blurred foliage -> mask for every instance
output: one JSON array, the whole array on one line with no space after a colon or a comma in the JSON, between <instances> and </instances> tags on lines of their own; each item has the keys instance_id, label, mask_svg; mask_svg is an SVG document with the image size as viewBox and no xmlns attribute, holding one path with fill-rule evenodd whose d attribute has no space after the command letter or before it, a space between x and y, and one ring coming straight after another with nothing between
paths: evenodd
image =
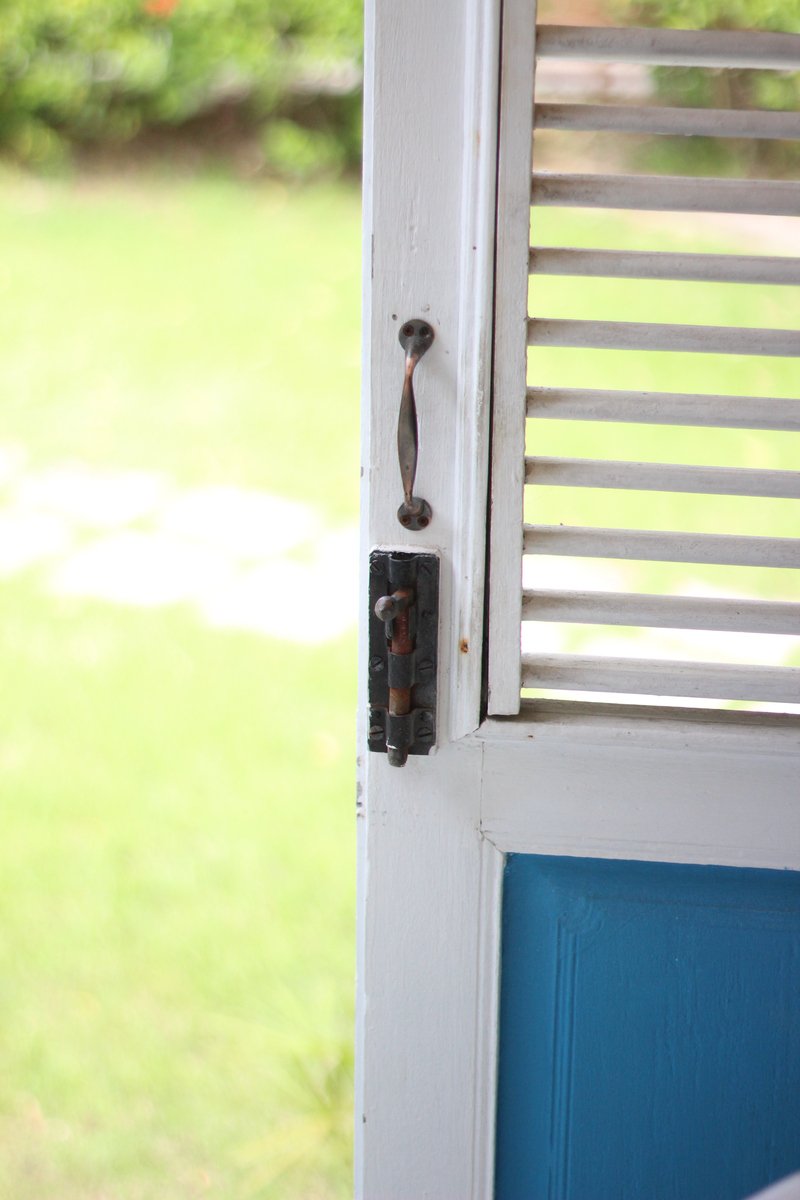
<instances>
[{"instance_id":1,"label":"blurred foliage","mask_svg":"<svg viewBox=\"0 0 800 1200\"><path fill-rule=\"evenodd\" d=\"M671 67L654 70L657 95L665 103L694 107L794 110L800 107L800 73L768 70L675 68ZM625 4L626 23L689 29L751 30L800 33L800 6L780 0L636 0L633 5ZM790 174L800 165L800 146L784 141L692 138L680 140L678 152L686 169L695 168L721 174L765 173L778 177ZM670 149L663 145L664 166L669 167Z\"/></svg>"},{"instance_id":2,"label":"blurred foliage","mask_svg":"<svg viewBox=\"0 0 800 1200\"><path fill-rule=\"evenodd\" d=\"M267 131L262 141L266 164L305 178L313 163L330 172L356 160L359 153L361 0L0 0L0 152L33 165L48 165L68 157L72 146L120 144L148 131L169 128L187 129L218 112L235 110L238 128Z\"/></svg>"}]
</instances>

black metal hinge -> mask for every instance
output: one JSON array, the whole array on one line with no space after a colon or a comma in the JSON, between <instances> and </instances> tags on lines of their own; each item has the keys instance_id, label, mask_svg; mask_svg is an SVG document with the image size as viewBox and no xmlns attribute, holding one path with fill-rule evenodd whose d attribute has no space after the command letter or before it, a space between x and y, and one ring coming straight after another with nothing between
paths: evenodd
<instances>
[{"instance_id":1,"label":"black metal hinge","mask_svg":"<svg viewBox=\"0 0 800 1200\"><path fill-rule=\"evenodd\" d=\"M439 560L435 554L375 551L370 555L369 680L369 749L386 753L393 766L404 766L409 754L427 755L435 743L436 725L439 578Z\"/></svg>"}]
</instances>

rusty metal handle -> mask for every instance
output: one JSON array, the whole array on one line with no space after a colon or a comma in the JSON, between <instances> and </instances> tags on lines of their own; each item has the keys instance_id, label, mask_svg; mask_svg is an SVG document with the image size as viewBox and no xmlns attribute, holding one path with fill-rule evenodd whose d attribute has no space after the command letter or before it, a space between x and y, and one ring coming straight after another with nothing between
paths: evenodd
<instances>
[{"instance_id":1,"label":"rusty metal handle","mask_svg":"<svg viewBox=\"0 0 800 1200\"><path fill-rule=\"evenodd\" d=\"M400 471L404 495L404 500L397 512L398 520L407 530L418 531L427 527L432 517L432 510L427 501L413 495L418 456L418 427L413 382L413 375L417 364L434 340L434 331L427 322L417 319L413 319L404 323L399 332L399 341L406 353L404 378L397 431L397 441Z\"/></svg>"}]
</instances>

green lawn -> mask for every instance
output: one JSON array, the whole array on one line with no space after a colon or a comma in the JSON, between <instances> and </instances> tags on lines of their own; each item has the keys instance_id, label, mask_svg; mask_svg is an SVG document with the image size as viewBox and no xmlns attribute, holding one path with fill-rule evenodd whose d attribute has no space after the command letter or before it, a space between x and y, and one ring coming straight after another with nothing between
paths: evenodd
<instances>
[{"instance_id":1,"label":"green lawn","mask_svg":"<svg viewBox=\"0 0 800 1200\"><path fill-rule=\"evenodd\" d=\"M190 603L144 608L54 594L43 562L3 578L0 598L0 800L0 1196L5 1200L246 1200L262 1197L328 1200L349 1194L354 932L354 637L336 636L314 647L207 625ZM214 179L98 179L42 183L8 176L1 179L0 453L12 443L26 451L29 474L74 461L87 470L154 470L179 490L214 484L258 490L312 505L334 532L356 521L359 322L359 198L352 187L297 190ZM796 437L552 425L536 433L538 451L717 462L731 452L743 463L796 466ZM667 375L663 357L553 354L532 363L539 381L793 394L797 384L788 364L730 363L721 381L695 356L691 376ZM646 312L625 283L579 283L581 314L662 319L788 324L797 319L770 289L684 288L650 285ZM731 501L681 499L670 512L646 508L656 497L548 496L539 520L669 524L757 532L753 515ZM555 215L541 240L649 245L647 230L613 217L587 231L575 215ZM576 296L561 279L537 293L534 309L559 315ZM765 532L797 532L788 504L761 500ZM660 587L664 569L655 567L642 586ZM775 586L759 575L755 591ZM95 535L79 528L78 546Z\"/></svg>"},{"instance_id":2,"label":"green lawn","mask_svg":"<svg viewBox=\"0 0 800 1200\"><path fill-rule=\"evenodd\" d=\"M190 1197L335 1197L349 1192L354 930L354 637L312 648L204 626L188 606L146 610L47 595L39 568L5 578L0 593L0 805L0 1196L9 1200L186 1200ZM92 467L155 469L180 485L233 484L311 502L334 525L356 519L360 260L358 192L342 187L299 193L212 180L49 184L6 179L0 191L3 313L0 335L1 443L25 446L32 470L75 460Z\"/></svg>"}]
</instances>

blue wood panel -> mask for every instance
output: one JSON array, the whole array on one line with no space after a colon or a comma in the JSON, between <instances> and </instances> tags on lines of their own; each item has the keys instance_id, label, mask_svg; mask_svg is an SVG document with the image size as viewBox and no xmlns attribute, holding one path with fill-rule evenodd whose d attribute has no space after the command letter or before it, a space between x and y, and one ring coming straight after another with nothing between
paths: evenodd
<instances>
[{"instance_id":1,"label":"blue wood panel","mask_svg":"<svg viewBox=\"0 0 800 1200\"><path fill-rule=\"evenodd\" d=\"M496 1180L496 1200L739 1200L800 1166L800 874L795 872L517 855L508 859L504 888Z\"/></svg>"}]
</instances>

